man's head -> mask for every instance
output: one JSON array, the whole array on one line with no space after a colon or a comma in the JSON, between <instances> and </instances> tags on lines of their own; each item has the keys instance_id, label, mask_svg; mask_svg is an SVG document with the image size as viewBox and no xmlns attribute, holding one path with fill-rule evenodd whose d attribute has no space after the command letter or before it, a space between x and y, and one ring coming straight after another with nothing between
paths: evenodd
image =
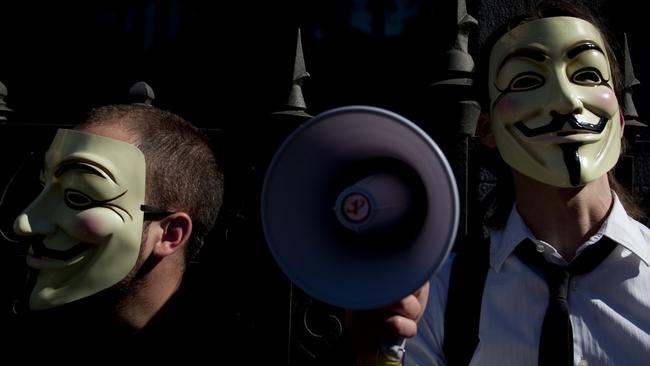
<instances>
[{"instance_id":1,"label":"man's head","mask_svg":"<svg viewBox=\"0 0 650 366\"><path fill-rule=\"evenodd\" d=\"M508 28L505 33L497 37L489 50L489 63L484 75L487 82L488 102L484 106L489 110L491 133L502 157L512 168L527 176L550 185L562 187L574 187L583 185L606 174L616 163L619 156L623 122L617 99L618 70L608 42L596 24L578 17L567 9L550 7Z\"/></svg>"},{"instance_id":2,"label":"man's head","mask_svg":"<svg viewBox=\"0 0 650 366\"><path fill-rule=\"evenodd\" d=\"M77 131L61 130L47 153L43 177L45 188L39 196L16 220L15 229L19 234L44 236L29 249L32 254L28 263L40 271L30 299L30 308L35 309L50 308L89 296L115 285L142 276L164 258L174 258L180 268L199 251L204 237L215 221L222 200L222 180L206 138L201 132L176 115L150 107L131 105L106 106L93 111L85 122L78 126ZM72 253L68 263L58 259L63 248Z\"/></svg>"},{"instance_id":3,"label":"man's head","mask_svg":"<svg viewBox=\"0 0 650 366\"><path fill-rule=\"evenodd\" d=\"M86 121L78 126L80 130L112 128L117 127L128 133L133 139L132 143L144 153L146 164L146 180L145 201L147 205L170 211L185 211L192 219L192 234L184 252L186 260L191 260L197 255L203 244L203 240L214 224L223 200L223 176L216 162L207 137L204 133L176 114L151 107L136 105L114 105L99 108L91 112Z\"/></svg>"}]
</instances>

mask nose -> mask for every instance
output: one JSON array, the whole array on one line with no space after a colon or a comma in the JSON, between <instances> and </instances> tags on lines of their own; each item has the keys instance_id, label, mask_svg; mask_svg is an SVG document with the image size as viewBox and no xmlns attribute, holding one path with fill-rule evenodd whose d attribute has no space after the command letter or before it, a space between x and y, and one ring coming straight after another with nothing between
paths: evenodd
<instances>
[{"instance_id":1,"label":"mask nose","mask_svg":"<svg viewBox=\"0 0 650 366\"><path fill-rule=\"evenodd\" d=\"M28 215L25 213L21 213L14 222L13 228L14 232L18 235L25 236L35 235L31 226Z\"/></svg>"},{"instance_id":2,"label":"mask nose","mask_svg":"<svg viewBox=\"0 0 650 366\"><path fill-rule=\"evenodd\" d=\"M564 115L571 114L578 114L582 113L584 107L581 99L578 93L577 86L572 84L566 77L557 77L555 95L551 97L551 104L552 114L555 113Z\"/></svg>"},{"instance_id":3,"label":"mask nose","mask_svg":"<svg viewBox=\"0 0 650 366\"><path fill-rule=\"evenodd\" d=\"M53 207L49 207L43 194L41 194L23 212L18 215L14 222L13 229L16 234L22 236L44 235L46 236L52 234L56 231L56 227L54 219Z\"/></svg>"}]
</instances>

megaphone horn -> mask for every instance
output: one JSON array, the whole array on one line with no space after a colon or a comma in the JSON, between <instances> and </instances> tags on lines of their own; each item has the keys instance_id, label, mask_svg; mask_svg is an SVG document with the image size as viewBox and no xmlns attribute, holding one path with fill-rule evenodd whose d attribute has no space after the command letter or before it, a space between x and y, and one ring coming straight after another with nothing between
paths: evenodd
<instances>
[{"instance_id":1,"label":"megaphone horn","mask_svg":"<svg viewBox=\"0 0 650 366\"><path fill-rule=\"evenodd\" d=\"M459 217L459 200L455 181L447 160L430 137L414 124L398 114L379 108L363 106L348 106L327 111L309 120L290 135L276 152L267 171L262 192L261 215L265 237L275 260L291 281L312 297L335 306L351 309L370 309L392 304L418 289L435 273L449 253L455 238Z\"/></svg>"}]
</instances>

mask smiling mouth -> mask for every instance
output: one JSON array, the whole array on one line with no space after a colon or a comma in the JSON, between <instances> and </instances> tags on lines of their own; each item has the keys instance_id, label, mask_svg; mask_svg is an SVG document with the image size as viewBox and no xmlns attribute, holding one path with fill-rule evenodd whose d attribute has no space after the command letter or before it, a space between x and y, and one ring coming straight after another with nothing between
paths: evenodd
<instances>
[{"instance_id":1,"label":"mask smiling mouth","mask_svg":"<svg viewBox=\"0 0 650 366\"><path fill-rule=\"evenodd\" d=\"M529 128L521 121L514 123L514 127L518 129L525 137L534 137L546 134L554 134L560 137L573 135L583 133L601 133L604 129L608 121L607 117L601 117L597 124L588 123L581 115L567 114L554 114L553 118L549 124L535 128ZM563 130L564 124L568 124L573 128L569 130Z\"/></svg>"},{"instance_id":2,"label":"mask smiling mouth","mask_svg":"<svg viewBox=\"0 0 650 366\"><path fill-rule=\"evenodd\" d=\"M46 247L43 242L37 241L39 242L32 242L31 247L33 252L32 256L38 258L45 257L63 261L71 260L92 247L92 245L87 243L80 243L67 250L57 250L51 249Z\"/></svg>"}]
</instances>

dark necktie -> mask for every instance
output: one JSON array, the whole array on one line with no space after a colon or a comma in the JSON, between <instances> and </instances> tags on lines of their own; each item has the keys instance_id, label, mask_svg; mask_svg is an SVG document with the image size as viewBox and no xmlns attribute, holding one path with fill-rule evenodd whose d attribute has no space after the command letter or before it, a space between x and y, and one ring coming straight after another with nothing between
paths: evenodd
<instances>
[{"instance_id":1,"label":"dark necktie","mask_svg":"<svg viewBox=\"0 0 650 366\"><path fill-rule=\"evenodd\" d=\"M538 355L538 366L554 366L573 365L573 339L567 299L569 282L573 276L584 274L589 272L595 268L610 254L617 244L609 238L603 236L598 242L585 248L581 254L571 262L569 266L564 267L550 263L544 259L543 254L537 251L536 246L530 239L526 239L520 243L514 252L520 259L530 267L540 269L547 283L549 291L549 303L545 315L542 327Z\"/></svg>"}]
</instances>

